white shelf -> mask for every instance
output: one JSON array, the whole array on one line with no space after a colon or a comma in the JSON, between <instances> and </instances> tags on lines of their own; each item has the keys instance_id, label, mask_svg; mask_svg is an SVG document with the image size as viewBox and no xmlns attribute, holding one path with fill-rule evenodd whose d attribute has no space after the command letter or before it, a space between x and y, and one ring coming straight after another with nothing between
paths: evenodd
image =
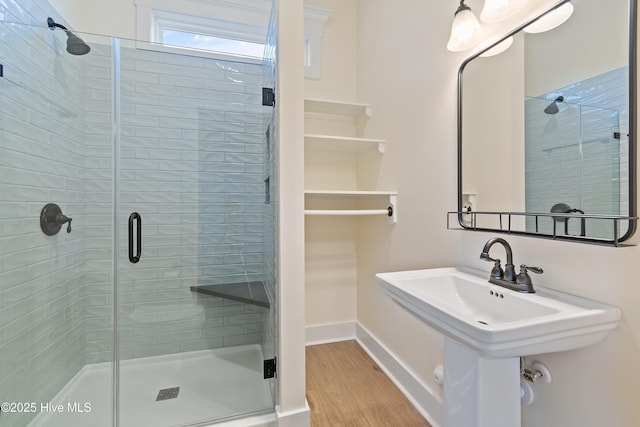
<instances>
[{"instance_id":1,"label":"white shelf","mask_svg":"<svg viewBox=\"0 0 640 427\"><path fill-rule=\"evenodd\" d=\"M397 224L397 192L393 191L354 191L332 190L305 190L305 195L336 196L383 196L388 197L388 204L382 209L309 209L304 211L304 215L329 216L359 216L382 215L387 216L390 224Z\"/></svg>"},{"instance_id":2,"label":"white shelf","mask_svg":"<svg viewBox=\"0 0 640 427\"><path fill-rule=\"evenodd\" d=\"M354 153L370 151L376 151L380 153L384 153L385 147L385 141L380 139L363 138L328 135L310 134L305 134L305 149L315 151L353 152Z\"/></svg>"},{"instance_id":3,"label":"white shelf","mask_svg":"<svg viewBox=\"0 0 640 427\"><path fill-rule=\"evenodd\" d=\"M304 210L305 215L311 215L334 216L354 216L377 215L382 215L391 216L394 214L389 215L390 211L386 209L382 209L378 210Z\"/></svg>"},{"instance_id":4,"label":"white shelf","mask_svg":"<svg viewBox=\"0 0 640 427\"><path fill-rule=\"evenodd\" d=\"M305 113L313 113L325 115L334 115L347 116L351 118L355 121L360 118L365 117L371 117L372 113L372 107L366 104L331 100L313 99L304 99L304 107Z\"/></svg>"},{"instance_id":5,"label":"white shelf","mask_svg":"<svg viewBox=\"0 0 640 427\"><path fill-rule=\"evenodd\" d=\"M304 190L305 195L321 195L338 196L342 195L351 196L396 196L398 191L369 191L347 190Z\"/></svg>"},{"instance_id":6,"label":"white shelf","mask_svg":"<svg viewBox=\"0 0 640 427\"><path fill-rule=\"evenodd\" d=\"M381 206L373 206L375 209L305 209L304 214L311 216L359 216L382 215L387 216L389 223L393 224L397 223L397 191L392 191L325 190L305 190L304 195L311 196L332 197L336 196L365 197L387 197L387 203ZM319 99L304 99L305 114L306 118L315 118L354 122L359 133L364 121L372 116L372 107L367 104ZM319 134L305 134L304 138L305 150L344 152L351 153L372 152L385 153L385 140L377 139Z\"/></svg>"}]
</instances>

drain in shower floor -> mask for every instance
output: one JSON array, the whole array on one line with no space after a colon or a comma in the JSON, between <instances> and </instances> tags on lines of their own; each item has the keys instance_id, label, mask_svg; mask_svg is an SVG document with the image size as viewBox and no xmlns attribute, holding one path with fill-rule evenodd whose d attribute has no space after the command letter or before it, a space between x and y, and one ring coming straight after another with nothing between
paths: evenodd
<instances>
[{"instance_id":1,"label":"drain in shower floor","mask_svg":"<svg viewBox=\"0 0 640 427\"><path fill-rule=\"evenodd\" d=\"M173 388L162 389L159 391L157 396L156 401L160 401L165 400L177 398L180 388L181 387L171 387Z\"/></svg>"}]
</instances>

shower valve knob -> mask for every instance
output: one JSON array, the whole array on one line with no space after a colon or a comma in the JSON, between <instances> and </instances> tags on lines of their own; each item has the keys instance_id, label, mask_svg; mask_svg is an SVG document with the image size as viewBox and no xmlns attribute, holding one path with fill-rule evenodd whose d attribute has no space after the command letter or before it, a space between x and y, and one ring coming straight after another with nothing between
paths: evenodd
<instances>
[{"instance_id":1,"label":"shower valve knob","mask_svg":"<svg viewBox=\"0 0 640 427\"><path fill-rule=\"evenodd\" d=\"M40 217L40 225L42 230L46 235L51 236L57 234L65 223L67 224L67 233L71 233L71 225L72 219L63 214L61 209L57 204L49 203L42 209Z\"/></svg>"}]
</instances>

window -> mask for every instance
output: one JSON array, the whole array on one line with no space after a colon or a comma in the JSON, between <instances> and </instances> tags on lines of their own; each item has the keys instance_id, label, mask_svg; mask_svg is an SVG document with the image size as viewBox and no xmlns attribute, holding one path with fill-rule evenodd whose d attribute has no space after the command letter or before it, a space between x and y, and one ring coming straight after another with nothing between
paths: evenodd
<instances>
[{"instance_id":1,"label":"window","mask_svg":"<svg viewBox=\"0 0 640 427\"><path fill-rule=\"evenodd\" d=\"M262 62L266 40L266 35L271 7L271 0L211 0L207 1L187 0L136 0L137 16L137 38L154 44L149 48L168 51L185 50L198 51L199 55L209 56L216 58L258 63Z\"/></svg>"},{"instance_id":2,"label":"window","mask_svg":"<svg viewBox=\"0 0 640 427\"><path fill-rule=\"evenodd\" d=\"M263 58L264 52L265 44L232 39L191 32L177 30L166 28L162 28L162 44L168 46L174 46L207 51L228 55L235 55L244 57Z\"/></svg>"},{"instance_id":3,"label":"window","mask_svg":"<svg viewBox=\"0 0 640 427\"><path fill-rule=\"evenodd\" d=\"M201 55L218 58L260 63L263 57L266 41L266 35L273 0L135 0L137 11L137 39L154 43L149 48L168 51L187 50L197 51ZM305 5L304 12L304 64L306 77L320 78L322 69L322 38L324 25L333 11Z\"/></svg>"}]
</instances>

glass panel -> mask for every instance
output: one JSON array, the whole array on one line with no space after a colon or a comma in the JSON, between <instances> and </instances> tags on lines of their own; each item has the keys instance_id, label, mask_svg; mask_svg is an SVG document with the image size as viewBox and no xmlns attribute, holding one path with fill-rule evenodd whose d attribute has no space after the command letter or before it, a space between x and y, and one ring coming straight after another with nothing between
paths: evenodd
<instances>
[{"instance_id":1,"label":"glass panel","mask_svg":"<svg viewBox=\"0 0 640 427\"><path fill-rule=\"evenodd\" d=\"M67 38L63 30L49 30L44 20L41 26L32 27L6 22L0 23L0 61L4 68L0 81L0 336L0 402L10 402L0 415L0 426L66 427L107 426L112 424L112 387L111 314L113 310L113 225L112 145L109 131L111 119L111 78L109 73L96 73L96 63L111 63L110 50L99 56L96 47L86 56L73 56L66 52Z\"/></svg>"},{"instance_id":2,"label":"glass panel","mask_svg":"<svg viewBox=\"0 0 640 427\"><path fill-rule=\"evenodd\" d=\"M265 212L266 140L265 115L273 109L261 106L262 65L229 62L147 50L143 44L123 41L121 50L120 159L120 224L119 329L120 427L147 425L174 426L231 418L258 411L273 411L274 403L269 383L263 379L264 335L275 336L273 331L264 331L273 301L265 290L265 256L273 257L273 251L265 253ZM138 263L129 259L128 219L135 213L133 220L133 257L137 255L137 224L141 221L142 249Z\"/></svg>"}]
</instances>

